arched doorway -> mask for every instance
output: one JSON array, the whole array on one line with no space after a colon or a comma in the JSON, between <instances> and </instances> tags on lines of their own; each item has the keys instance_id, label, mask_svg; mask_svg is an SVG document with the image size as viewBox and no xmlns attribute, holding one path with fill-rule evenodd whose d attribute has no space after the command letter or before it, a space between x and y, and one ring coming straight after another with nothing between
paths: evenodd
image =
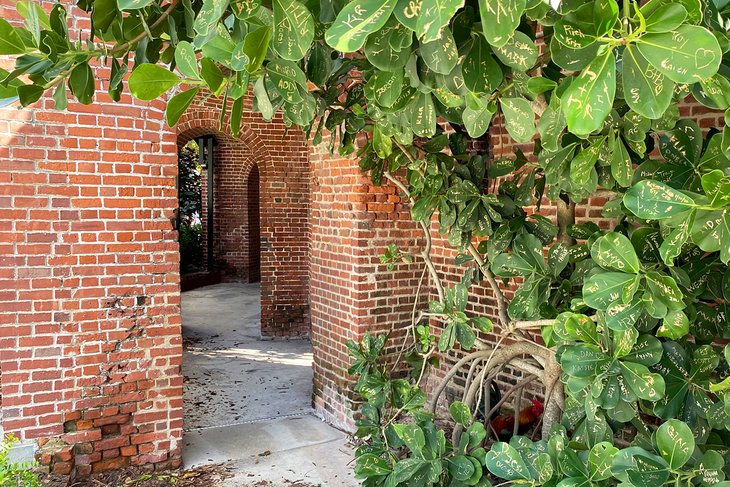
<instances>
[{"instance_id":1,"label":"arched doorway","mask_svg":"<svg viewBox=\"0 0 730 487\"><path fill-rule=\"evenodd\" d=\"M254 165L249 173L247 181L248 227L249 231L248 246L248 270L249 282L260 282L261 269L260 246L260 181L258 165Z\"/></svg>"}]
</instances>

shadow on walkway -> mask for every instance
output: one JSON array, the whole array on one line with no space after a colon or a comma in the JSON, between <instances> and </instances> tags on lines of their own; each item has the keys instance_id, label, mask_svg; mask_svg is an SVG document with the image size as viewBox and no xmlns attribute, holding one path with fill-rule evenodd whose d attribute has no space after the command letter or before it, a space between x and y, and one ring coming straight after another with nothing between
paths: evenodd
<instances>
[{"instance_id":1,"label":"shadow on walkway","mask_svg":"<svg viewBox=\"0 0 730 487\"><path fill-rule=\"evenodd\" d=\"M352 450L347 444L347 436L313 416L311 406L312 384L312 355L310 342L305 340L279 341L260 341L260 289L258 284L223 283L186 292L182 296L184 355L183 360L185 427L183 459L187 468L208 463L231 462L236 476L226 481L225 486L245 486L267 481L274 485L287 485L299 481L300 485L355 486L349 463L352 459Z\"/></svg>"}]
</instances>

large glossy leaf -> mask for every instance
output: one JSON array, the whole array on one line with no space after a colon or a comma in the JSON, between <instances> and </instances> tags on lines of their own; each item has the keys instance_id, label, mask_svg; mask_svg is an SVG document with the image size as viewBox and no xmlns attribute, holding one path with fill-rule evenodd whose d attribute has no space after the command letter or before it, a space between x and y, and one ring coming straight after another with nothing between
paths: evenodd
<instances>
[{"instance_id":1,"label":"large glossy leaf","mask_svg":"<svg viewBox=\"0 0 730 487\"><path fill-rule=\"evenodd\" d=\"M662 116L668 107L672 98L674 83L651 65L648 62L635 46L629 44L624 51L622 77L624 96L628 104L634 111L647 118L656 119Z\"/></svg>"},{"instance_id":2,"label":"large glossy leaf","mask_svg":"<svg viewBox=\"0 0 730 487\"><path fill-rule=\"evenodd\" d=\"M496 110L494 104L489 101L489 97L484 97L479 99L476 103L470 105L465 108L462 114L463 123L470 137L474 138L478 138L485 134L489 128L491 120ZM476 104L476 107L471 106Z\"/></svg>"},{"instance_id":3,"label":"large glossy leaf","mask_svg":"<svg viewBox=\"0 0 730 487\"><path fill-rule=\"evenodd\" d=\"M479 0L479 8L483 32L487 40L492 46L499 47L505 45L512 36L520 22L521 18L526 6L526 0Z\"/></svg>"},{"instance_id":4,"label":"large glossy leaf","mask_svg":"<svg viewBox=\"0 0 730 487\"><path fill-rule=\"evenodd\" d=\"M422 4L421 9L417 17L416 27L415 31L418 38L425 42L430 42L439 38L442 30L449 22L454 15L464 4L464 0L422 0Z\"/></svg>"},{"instance_id":5,"label":"large glossy leaf","mask_svg":"<svg viewBox=\"0 0 730 487\"><path fill-rule=\"evenodd\" d=\"M605 272L596 274L586 280L583 286L583 300L590 306L595 309L606 309L612 304L621 300L627 286L631 286L635 285L636 276L632 274L628 274L617 272Z\"/></svg>"},{"instance_id":6,"label":"large glossy leaf","mask_svg":"<svg viewBox=\"0 0 730 487\"><path fill-rule=\"evenodd\" d=\"M328 45L342 52L354 52L362 48L368 36L382 28L385 24L396 6L396 0L364 0L349 3L340 11L335 20L325 33L325 39Z\"/></svg>"},{"instance_id":7,"label":"large glossy leaf","mask_svg":"<svg viewBox=\"0 0 730 487\"><path fill-rule=\"evenodd\" d=\"M602 127L603 123L613 106L616 87L615 73L616 69L616 61L613 51L609 51L592 61L570 85L561 96L561 106L565 115L569 130L579 136L585 136Z\"/></svg>"},{"instance_id":8,"label":"large glossy leaf","mask_svg":"<svg viewBox=\"0 0 730 487\"><path fill-rule=\"evenodd\" d=\"M490 450L486 455L486 466L490 472L501 479L510 480L529 480L531 476L528 468L518 451L507 443L501 442L494 443Z\"/></svg>"},{"instance_id":9,"label":"large glossy leaf","mask_svg":"<svg viewBox=\"0 0 730 487\"><path fill-rule=\"evenodd\" d=\"M629 239L622 234L614 232L610 232L598 238L591 247L591 256L600 266L606 269L630 273L638 273L640 266L639 260Z\"/></svg>"},{"instance_id":10,"label":"large glossy leaf","mask_svg":"<svg viewBox=\"0 0 730 487\"><path fill-rule=\"evenodd\" d=\"M152 64L142 64L133 71L129 79L129 88L133 96L141 100L154 100L171 88L177 84L180 80L176 74L158 65Z\"/></svg>"},{"instance_id":11,"label":"large glossy leaf","mask_svg":"<svg viewBox=\"0 0 730 487\"><path fill-rule=\"evenodd\" d=\"M95 80L92 68L86 63L82 63L74 68L69 77L69 86L72 92L79 102L85 105L90 105L93 101L93 97L95 89ZM177 83L177 77L173 74L163 68L159 68L175 77ZM130 77L129 87L131 92L132 88L132 81ZM145 99L153 99L158 97L161 92L150 98ZM137 98L144 99L138 96Z\"/></svg>"},{"instance_id":12,"label":"large glossy leaf","mask_svg":"<svg viewBox=\"0 0 730 487\"><path fill-rule=\"evenodd\" d=\"M428 67L433 71L440 74L448 74L453 70L457 63L459 57L456 44L450 29L444 27L440 37L430 42L422 42L421 47L421 57Z\"/></svg>"},{"instance_id":13,"label":"large glossy leaf","mask_svg":"<svg viewBox=\"0 0 730 487\"><path fill-rule=\"evenodd\" d=\"M203 36L207 36L209 32L213 31L224 13L229 3L229 0L204 0L202 7L195 18L194 28L197 33Z\"/></svg>"},{"instance_id":14,"label":"large glossy leaf","mask_svg":"<svg viewBox=\"0 0 730 487\"><path fill-rule=\"evenodd\" d=\"M695 440L691 429L683 422L676 419L670 419L659 427L656 433L656 441L659 452L668 463L671 468L676 470L684 466L691 457L695 449Z\"/></svg>"},{"instance_id":15,"label":"large glossy leaf","mask_svg":"<svg viewBox=\"0 0 730 487\"><path fill-rule=\"evenodd\" d=\"M25 52L25 47L20 37L13 26L12 26L4 19L0 19L0 55L20 54Z\"/></svg>"},{"instance_id":16,"label":"large glossy leaf","mask_svg":"<svg viewBox=\"0 0 730 487\"><path fill-rule=\"evenodd\" d=\"M180 93L172 97L168 102L166 108L166 118L168 126L173 127L178 121L187 108L188 108L199 92L199 88L193 88Z\"/></svg>"},{"instance_id":17,"label":"large glossy leaf","mask_svg":"<svg viewBox=\"0 0 730 487\"><path fill-rule=\"evenodd\" d=\"M661 219L676 215L692 209L695 205L694 200L683 193L672 188L665 184L652 180L643 180L632 187L624 196L623 202L627 209L640 218L649 219Z\"/></svg>"},{"instance_id":18,"label":"large glossy leaf","mask_svg":"<svg viewBox=\"0 0 730 487\"><path fill-rule=\"evenodd\" d=\"M501 101L501 107L505 120L505 127L512 138L519 143L528 143L536 133L534 118L535 115L529 101L523 98L503 98Z\"/></svg>"},{"instance_id":19,"label":"large glossy leaf","mask_svg":"<svg viewBox=\"0 0 730 487\"><path fill-rule=\"evenodd\" d=\"M284 59L292 61L297 61L303 58L310 46L314 37L314 20L311 14L305 6L296 0L273 0L273 36L272 45L275 51Z\"/></svg>"},{"instance_id":20,"label":"large glossy leaf","mask_svg":"<svg viewBox=\"0 0 730 487\"><path fill-rule=\"evenodd\" d=\"M611 470L614 476L620 480L626 485L630 485L636 487L662 487L669 477L669 466L663 458L654 454L648 452L642 448L638 447L628 447L630 448L621 449L613 458Z\"/></svg>"},{"instance_id":21,"label":"large glossy leaf","mask_svg":"<svg viewBox=\"0 0 730 487\"><path fill-rule=\"evenodd\" d=\"M650 372L648 368L642 364L626 361L621 362L622 375L626 384L629 388L638 398L653 401L657 401L663 397L665 393L665 383L663 377L659 374Z\"/></svg>"},{"instance_id":22,"label":"large glossy leaf","mask_svg":"<svg viewBox=\"0 0 730 487\"><path fill-rule=\"evenodd\" d=\"M538 56L538 50L533 41L524 33L516 31L512 37L502 46L494 48L495 55L506 65L520 71L526 71L534 65Z\"/></svg>"},{"instance_id":23,"label":"large glossy leaf","mask_svg":"<svg viewBox=\"0 0 730 487\"><path fill-rule=\"evenodd\" d=\"M723 263L730 263L730 209L723 210L702 210L697 212L694 221L690 230L692 241L702 249L707 252L713 252L720 251L720 257Z\"/></svg>"},{"instance_id":24,"label":"large glossy leaf","mask_svg":"<svg viewBox=\"0 0 730 487\"><path fill-rule=\"evenodd\" d=\"M655 69L677 83L694 83L710 77L716 73L720 64L722 52L715 36L704 27L685 24L670 32L643 35L637 45L640 52Z\"/></svg>"},{"instance_id":25,"label":"large glossy leaf","mask_svg":"<svg viewBox=\"0 0 730 487\"><path fill-rule=\"evenodd\" d=\"M611 362L611 358L601 351L597 346L579 343L574 345L568 345L562 353L559 360L564 372L573 377L583 377L587 378L594 377L606 371Z\"/></svg>"},{"instance_id":26,"label":"large glossy leaf","mask_svg":"<svg viewBox=\"0 0 730 487\"><path fill-rule=\"evenodd\" d=\"M199 69L194 47L188 41L180 41L176 47L175 52L175 61L178 69L183 75L193 79L200 79Z\"/></svg>"},{"instance_id":27,"label":"large glossy leaf","mask_svg":"<svg viewBox=\"0 0 730 487\"><path fill-rule=\"evenodd\" d=\"M119 10L131 10L140 9L146 7L155 1L153 0L117 0L117 3Z\"/></svg>"},{"instance_id":28,"label":"large glossy leaf","mask_svg":"<svg viewBox=\"0 0 730 487\"><path fill-rule=\"evenodd\" d=\"M502 71L498 64L494 59L489 45L481 34L475 34L472 38L472 43L471 48L464 58L462 69L464 84L470 91L477 93L491 93L502 82Z\"/></svg>"},{"instance_id":29,"label":"large glossy leaf","mask_svg":"<svg viewBox=\"0 0 730 487\"><path fill-rule=\"evenodd\" d=\"M271 28L267 26L263 26L249 32L246 36L242 49L243 53L249 59L244 68L250 73L254 73L261 67L266 56L271 38Z\"/></svg>"}]
</instances>

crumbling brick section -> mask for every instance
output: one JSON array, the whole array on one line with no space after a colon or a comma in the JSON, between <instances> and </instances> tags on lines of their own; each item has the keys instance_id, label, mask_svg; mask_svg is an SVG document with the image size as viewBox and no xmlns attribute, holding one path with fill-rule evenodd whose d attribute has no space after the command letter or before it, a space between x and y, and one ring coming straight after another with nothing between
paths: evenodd
<instances>
[{"instance_id":1,"label":"crumbling brick section","mask_svg":"<svg viewBox=\"0 0 730 487\"><path fill-rule=\"evenodd\" d=\"M43 443L41 460L53 470L83 474L129 464L162 468L180 464L182 431L181 336L178 245L173 223L176 206L177 147L175 133L164 125L164 102L138 102L125 95L117 105L105 93L108 69L98 67L96 104L86 106L70 101L67 112L54 112L51 98L44 98L28 110L11 107L0 110L0 333L0 368L2 372L2 418L4 432ZM89 18L67 1L71 31L89 27ZM0 2L0 17L19 23L14 2ZM42 2L50 10L53 2Z\"/></svg>"}]
</instances>

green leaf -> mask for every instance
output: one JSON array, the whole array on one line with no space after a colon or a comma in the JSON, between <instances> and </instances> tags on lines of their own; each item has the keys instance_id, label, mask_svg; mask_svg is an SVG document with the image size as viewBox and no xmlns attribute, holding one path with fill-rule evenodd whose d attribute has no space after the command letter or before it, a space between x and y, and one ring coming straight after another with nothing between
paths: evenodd
<instances>
[{"instance_id":1,"label":"green leaf","mask_svg":"<svg viewBox=\"0 0 730 487\"><path fill-rule=\"evenodd\" d=\"M612 474L626 485L637 487L659 487L663 486L669 477L669 466L662 457L652 454L639 447L630 447L619 450L614 457L611 468Z\"/></svg>"},{"instance_id":2,"label":"green leaf","mask_svg":"<svg viewBox=\"0 0 730 487\"><path fill-rule=\"evenodd\" d=\"M195 18L194 27L195 31L202 36L207 36L211 30L215 30L215 28L229 4L229 0L204 0L202 7Z\"/></svg>"},{"instance_id":3,"label":"green leaf","mask_svg":"<svg viewBox=\"0 0 730 487\"><path fill-rule=\"evenodd\" d=\"M190 78L198 80L200 77L197 58L195 52L195 50L192 44L186 41L182 41L177 44L175 52L175 60L177 67L181 74Z\"/></svg>"},{"instance_id":4,"label":"green leaf","mask_svg":"<svg viewBox=\"0 0 730 487\"><path fill-rule=\"evenodd\" d=\"M141 100L147 101L156 99L178 83L180 80L176 74L162 67L155 64L141 64L132 73L129 79L129 89L133 96Z\"/></svg>"},{"instance_id":5,"label":"green leaf","mask_svg":"<svg viewBox=\"0 0 730 487\"><path fill-rule=\"evenodd\" d=\"M224 76L221 70L211 59L205 57L200 60L201 66L201 76L210 90L212 92L218 94L223 86Z\"/></svg>"},{"instance_id":6,"label":"green leaf","mask_svg":"<svg viewBox=\"0 0 730 487\"><path fill-rule=\"evenodd\" d=\"M475 34L472 39L472 43L471 48L464 58L462 69L462 74L465 86L471 91L477 93L491 93L502 82L502 71L498 64L494 59L492 55L492 51L483 35L479 34Z\"/></svg>"},{"instance_id":7,"label":"green leaf","mask_svg":"<svg viewBox=\"0 0 730 487\"><path fill-rule=\"evenodd\" d=\"M617 135L615 138L609 138L609 149L611 153L611 174L619 185L623 187L627 187L631 184L631 180L633 175L633 164L631 160L627 149L621 137ZM614 144L610 144L612 140Z\"/></svg>"},{"instance_id":8,"label":"green leaf","mask_svg":"<svg viewBox=\"0 0 730 487\"><path fill-rule=\"evenodd\" d=\"M434 72L445 75L450 73L457 64L459 56L456 44L450 29L444 28L440 37L430 42L421 42L421 57L427 66Z\"/></svg>"},{"instance_id":9,"label":"green leaf","mask_svg":"<svg viewBox=\"0 0 730 487\"><path fill-rule=\"evenodd\" d=\"M528 143L536 133L534 118L535 114L529 101L523 98L501 98L501 107L505 120L505 126L507 131L514 140L519 143Z\"/></svg>"},{"instance_id":10,"label":"green leaf","mask_svg":"<svg viewBox=\"0 0 730 487\"><path fill-rule=\"evenodd\" d=\"M650 401L657 401L663 397L665 393L665 383L663 377L659 374L651 373L647 367L641 364L627 361L622 361L620 364L624 380L627 386L638 398Z\"/></svg>"},{"instance_id":11,"label":"green leaf","mask_svg":"<svg viewBox=\"0 0 730 487\"><path fill-rule=\"evenodd\" d=\"M639 114L647 118L654 119L660 118L668 108L671 102L674 89L674 83L651 65L647 61L638 49L629 44L624 51L622 77L624 96L630 108Z\"/></svg>"},{"instance_id":12,"label":"green leaf","mask_svg":"<svg viewBox=\"0 0 730 487\"><path fill-rule=\"evenodd\" d=\"M455 401L450 405L449 410L453 419L459 424L463 426L468 426L471 421L471 413L469 407L464 403L459 401Z\"/></svg>"},{"instance_id":13,"label":"green leaf","mask_svg":"<svg viewBox=\"0 0 730 487\"><path fill-rule=\"evenodd\" d=\"M464 0L429 0L422 3L421 9L417 16L417 19L415 31L418 38L425 42L430 42L439 38L442 30L449 22L454 15L464 4Z\"/></svg>"},{"instance_id":14,"label":"green leaf","mask_svg":"<svg viewBox=\"0 0 730 487\"><path fill-rule=\"evenodd\" d=\"M451 349L456 341L456 325L452 322L447 325L442 332L438 342L438 347L439 351L444 352Z\"/></svg>"},{"instance_id":15,"label":"green leaf","mask_svg":"<svg viewBox=\"0 0 730 487\"><path fill-rule=\"evenodd\" d=\"M92 14L92 18L95 28L102 32L106 31L115 19L118 13L116 0L95 0Z\"/></svg>"},{"instance_id":16,"label":"green leaf","mask_svg":"<svg viewBox=\"0 0 730 487\"><path fill-rule=\"evenodd\" d=\"M424 457L422 453L425 446L425 436L423 431L417 424L394 424L392 426L395 433L406 445L413 453L420 457Z\"/></svg>"},{"instance_id":17,"label":"green leaf","mask_svg":"<svg viewBox=\"0 0 730 487\"><path fill-rule=\"evenodd\" d=\"M420 93L417 98L412 101L409 106L411 126L414 134L420 137L432 137L436 130L437 115L431 94Z\"/></svg>"},{"instance_id":18,"label":"green leaf","mask_svg":"<svg viewBox=\"0 0 730 487\"><path fill-rule=\"evenodd\" d=\"M54 109L58 111L66 110L68 103L65 83L60 83L56 88L53 95L54 103ZM2 97L2 88L0 85L0 100ZM0 106L2 106L1 102Z\"/></svg>"},{"instance_id":19,"label":"green leaf","mask_svg":"<svg viewBox=\"0 0 730 487\"><path fill-rule=\"evenodd\" d=\"M538 56L538 50L532 39L522 32L516 31L512 37L502 46L493 49L496 56L506 65L520 71L526 71L534 65Z\"/></svg>"},{"instance_id":20,"label":"green leaf","mask_svg":"<svg viewBox=\"0 0 730 487\"><path fill-rule=\"evenodd\" d=\"M268 63L266 68L269 76L276 90L287 103L295 104L302 102L302 97L299 91L299 87L306 88L306 76L296 63L284 60L276 60Z\"/></svg>"},{"instance_id":21,"label":"green leaf","mask_svg":"<svg viewBox=\"0 0 730 487\"><path fill-rule=\"evenodd\" d=\"M25 52L25 47L20 37L13 26L4 19L0 18L0 55L4 55L21 54Z\"/></svg>"},{"instance_id":22,"label":"green leaf","mask_svg":"<svg viewBox=\"0 0 730 487\"><path fill-rule=\"evenodd\" d=\"M488 130L493 116L495 112L495 105L489 102L489 97L479 98L476 109L471 106L465 107L462 116L463 123L470 137L474 138L478 138L485 134Z\"/></svg>"},{"instance_id":23,"label":"green leaf","mask_svg":"<svg viewBox=\"0 0 730 487\"><path fill-rule=\"evenodd\" d=\"M455 479L463 482L471 478L474 473L475 468L471 461L465 455L458 455L448 459L448 468L449 472Z\"/></svg>"},{"instance_id":24,"label":"green leaf","mask_svg":"<svg viewBox=\"0 0 730 487\"><path fill-rule=\"evenodd\" d=\"M597 37L608 35L615 26L618 21L619 13L619 9L615 0L602 0L594 3L593 15L594 31Z\"/></svg>"},{"instance_id":25,"label":"green leaf","mask_svg":"<svg viewBox=\"0 0 730 487\"><path fill-rule=\"evenodd\" d=\"M707 252L713 252L720 251L720 258L726 265L730 260L730 209L723 210L704 210L698 211L690 230L691 240L701 249Z\"/></svg>"},{"instance_id":26,"label":"green leaf","mask_svg":"<svg viewBox=\"0 0 730 487\"><path fill-rule=\"evenodd\" d=\"M676 83L694 83L710 77L718 71L722 55L721 49L715 36L704 27L694 25L684 24L670 32L643 35L637 43L639 51L654 68Z\"/></svg>"},{"instance_id":27,"label":"green leaf","mask_svg":"<svg viewBox=\"0 0 730 487\"><path fill-rule=\"evenodd\" d=\"M388 462L372 453L366 453L357 457L354 471L356 479L366 479L370 477L381 476L387 475L392 471L388 463Z\"/></svg>"},{"instance_id":28,"label":"green leaf","mask_svg":"<svg viewBox=\"0 0 730 487\"><path fill-rule=\"evenodd\" d=\"M583 299L591 308L600 310L606 309L615 302L620 301L626 289L635 285L636 276L632 274L627 274L616 272L605 272L596 274L586 280L582 288Z\"/></svg>"},{"instance_id":29,"label":"green leaf","mask_svg":"<svg viewBox=\"0 0 730 487\"><path fill-rule=\"evenodd\" d=\"M614 455L618 452L618 448L614 447L610 442L602 442L594 445L589 454L588 459L588 465L592 480L597 481L605 480L611 477L611 466Z\"/></svg>"},{"instance_id":30,"label":"green leaf","mask_svg":"<svg viewBox=\"0 0 730 487\"><path fill-rule=\"evenodd\" d=\"M656 433L656 441L659 452L673 470L679 469L687 463L691 457L695 449L695 440L692 432L689 426L683 422L677 419L670 419L659 427Z\"/></svg>"},{"instance_id":31,"label":"green leaf","mask_svg":"<svg viewBox=\"0 0 730 487\"><path fill-rule=\"evenodd\" d=\"M609 51L593 60L568 87L561 97L561 106L565 115L569 130L579 136L585 136L601 128L606 118L613 107L616 85L615 73L616 69L616 61L613 52Z\"/></svg>"},{"instance_id":32,"label":"green leaf","mask_svg":"<svg viewBox=\"0 0 730 487\"><path fill-rule=\"evenodd\" d=\"M610 232L596 239L591 248L591 256L599 265L605 269L631 273L638 273L640 269L640 265L638 257L629 239L622 234L614 232Z\"/></svg>"},{"instance_id":33,"label":"green leaf","mask_svg":"<svg viewBox=\"0 0 730 487\"><path fill-rule=\"evenodd\" d=\"M663 320L661 327L657 331L657 336L662 337L666 337L673 340L677 340L685 336L689 333L689 319L683 311L679 310L670 310Z\"/></svg>"},{"instance_id":34,"label":"green leaf","mask_svg":"<svg viewBox=\"0 0 730 487\"><path fill-rule=\"evenodd\" d=\"M95 89L95 81L93 71L87 63L83 63L76 66L70 74L68 83L71 91L81 104L88 105L93 103L93 97ZM130 79L130 91L131 89L131 77Z\"/></svg>"},{"instance_id":35,"label":"green leaf","mask_svg":"<svg viewBox=\"0 0 730 487\"><path fill-rule=\"evenodd\" d=\"M567 346L560 356L559 361L564 372L572 377L587 378L594 377L606 371L611 362L611 358L604 353L596 346L583 343L576 344Z\"/></svg>"},{"instance_id":36,"label":"green leaf","mask_svg":"<svg viewBox=\"0 0 730 487\"><path fill-rule=\"evenodd\" d=\"M328 45L341 52L354 52L362 48L368 36L379 30L384 26L396 6L396 0L360 0L355 2L350 2L340 11L335 20L325 33L325 39Z\"/></svg>"},{"instance_id":37,"label":"green leaf","mask_svg":"<svg viewBox=\"0 0 730 487\"><path fill-rule=\"evenodd\" d=\"M486 455L486 466L491 473L501 479L508 480L530 480L531 476L528 468L518 451L507 443L501 442L495 442Z\"/></svg>"},{"instance_id":38,"label":"green leaf","mask_svg":"<svg viewBox=\"0 0 730 487\"><path fill-rule=\"evenodd\" d=\"M244 41L243 52L248 59L248 63L245 69L250 73L254 73L260 69L266 56L271 38L271 28L266 25L248 33Z\"/></svg>"},{"instance_id":39,"label":"green leaf","mask_svg":"<svg viewBox=\"0 0 730 487\"><path fill-rule=\"evenodd\" d=\"M646 31L652 33L670 32L676 29L682 25L687 17L687 11L680 3L670 3L657 8L646 20Z\"/></svg>"},{"instance_id":40,"label":"green leaf","mask_svg":"<svg viewBox=\"0 0 730 487\"><path fill-rule=\"evenodd\" d=\"M695 204L692 198L678 191L663 183L652 180L642 180L635 185L624 195L623 202L627 209L640 218L647 219L662 219L680 214L693 208Z\"/></svg>"},{"instance_id":41,"label":"green leaf","mask_svg":"<svg viewBox=\"0 0 730 487\"><path fill-rule=\"evenodd\" d=\"M118 9L122 11L129 10L134 10L144 8L153 3L155 0L117 0Z\"/></svg>"},{"instance_id":42,"label":"green leaf","mask_svg":"<svg viewBox=\"0 0 730 487\"><path fill-rule=\"evenodd\" d=\"M199 88L193 88L180 93L174 96L168 101L166 109L166 117L168 126L172 127L176 125L181 116L190 105L199 92Z\"/></svg>"},{"instance_id":43,"label":"green leaf","mask_svg":"<svg viewBox=\"0 0 730 487\"><path fill-rule=\"evenodd\" d=\"M479 0L479 8L483 32L488 43L493 46L500 47L506 44L512 36L520 22L524 11L526 7L526 0Z\"/></svg>"},{"instance_id":44,"label":"green leaf","mask_svg":"<svg viewBox=\"0 0 730 487\"><path fill-rule=\"evenodd\" d=\"M716 169L703 175L701 179L701 183L706 195L709 198L711 207L718 208L728 205L730 202L730 179L720 169Z\"/></svg>"},{"instance_id":45,"label":"green leaf","mask_svg":"<svg viewBox=\"0 0 730 487\"><path fill-rule=\"evenodd\" d=\"M301 3L296 0L273 0L273 48L284 60L297 61L303 58L310 46L314 38L314 20L308 9Z\"/></svg>"}]
</instances>

